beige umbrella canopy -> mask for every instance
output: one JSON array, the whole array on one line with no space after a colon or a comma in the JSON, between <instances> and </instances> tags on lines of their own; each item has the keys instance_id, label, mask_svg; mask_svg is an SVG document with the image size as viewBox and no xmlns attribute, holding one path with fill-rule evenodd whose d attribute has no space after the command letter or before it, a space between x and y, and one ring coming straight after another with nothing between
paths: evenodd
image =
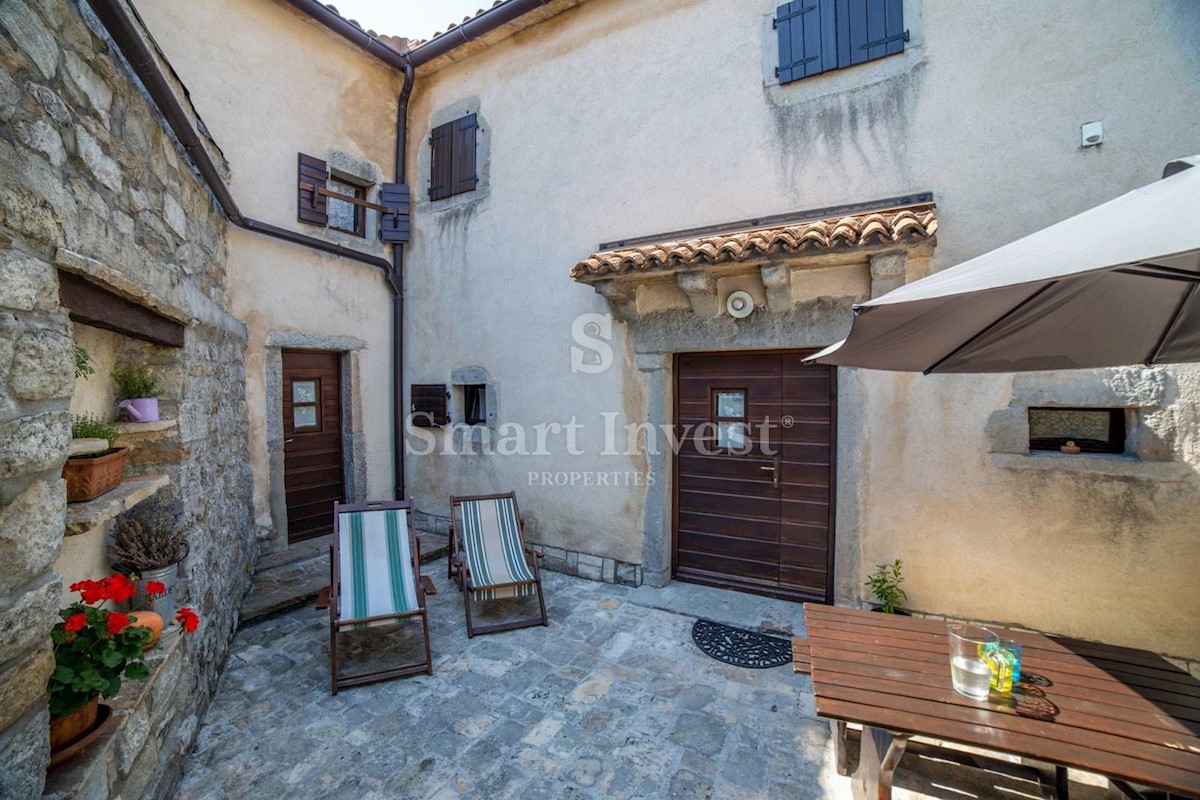
<instances>
[{"instance_id":1,"label":"beige umbrella canopy","mask_svg":"<svg viewBox=\"0 0 1200 800\"><path fill-rule=\"evenodd\" d=\"M857 306L850 336L807 360L853 367L931 373L986 373L1084 368L1200 361L1200 167L1200 155L1169 163L1162 179L966 262L907 285Z\"/></svg>"}]
</instances>

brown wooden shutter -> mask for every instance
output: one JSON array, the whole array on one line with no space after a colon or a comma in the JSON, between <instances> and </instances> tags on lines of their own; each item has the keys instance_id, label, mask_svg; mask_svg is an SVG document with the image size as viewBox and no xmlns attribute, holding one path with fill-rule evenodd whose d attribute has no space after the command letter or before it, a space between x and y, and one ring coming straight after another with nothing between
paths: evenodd
<instances>
[{"instance_id":1,"label":"brown wooden shutter","mask_svg":"<svg viewBox=\"0 0 1200 800\"><path fill-rule=\"evenodd\" d=\"M447 404L448 393L446 384L414 384L411 388L411 401L412 423L414 427L433 427L445 425L449 422Z\"/></svg>"},{"instance_id":2,"label":"brown wooden shutter","mask_svg":"<svg viewBox=\"0 0 1200 800\"><path fill-rule=\"evenodd\" d=\"M317 188L327 188L328 169L325 161L300 153L298 157L299 172L298 221L323 226L328 225L327 198L318 192Z\"/></svg>"},{"instance_id":3,"label":"brown wooden shutter","mask_svg":"<svg viewBox=\"0 0 1200 800\"><path fill-rule=\"evenodd\" d=\"M411 199L409 185L401 183L384 183L381 188L380 197L380 205L387 207L388 211L382 213L380 224L380 239L386 243L406 243L410 241Z\"/></svg>"},{"instance_id":4,"label":"brown wooden shutter","mask_svg":"<svg viewBox=\"0 0 1200 800\"><path fill-rule=\"evenodd\" d=\"M473 113L454 121L453 126L452 171L453 178L451 194L458 194L475 190L477 184L476 163L477 115Z\"/></svg>"},{"instance_id":5,"label":"brown wooden shutter","mask_svg":"<svg viewBox=\"0 0 1200 800\"><path fill-rule=\"evenodd\" d=\"M452 193L453 166L452 161L452 138L454 122L438 126L432 130L430 139L431 149L431 165L429 194L430 200L437 200L449 197Z\"/></svg>"}]
</instances>

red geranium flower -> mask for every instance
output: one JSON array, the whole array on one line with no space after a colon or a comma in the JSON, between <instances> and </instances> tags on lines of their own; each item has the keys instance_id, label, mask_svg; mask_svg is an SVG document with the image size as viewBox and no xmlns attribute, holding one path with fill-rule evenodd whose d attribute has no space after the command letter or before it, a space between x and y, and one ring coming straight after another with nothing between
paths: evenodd
<instances>
[{"instance_id":1,"label":"red geranium flower","mask_svg":"<svg viewBox=\"0 0 1200 800\"><path fill-rule=\"evenodd\" d=\"M199 624L200 620L197 614L189 607L184 607L179 609L176 619L188 633L194 633Z\"/></svg>"},{"instance_id":2,"label":"red geranium flower","mask_svg":"<svg viewBox=\"0 0 1200 800\"><path fill-rule=\"evenodd\" d=\"M67 619L65 623L65 630L69 632L78 632L86 626L87 622L87 617L85 613L80 612L74 614Z\"/></svg>"},{"instance_id":3,"label":"red geranium flower","mask_svg":"<svg viewBox=\"0 0 1200 800\"><path fill-rule=\"evenodd\" d=\"M146 593L151 596L156 596L166 594L166 588L164 583L157 581L148 581L145 588Z\"/></svg>"},{"instance_id":4,"label":"red geranium flower","mask_svg":"<svg viewBox=\"0 0 1200 800\"><path fill-rule=\"evenodd\" d=\"M77 591L81 593L83 602L90 605L107 599L106 594L100 582L89 580L84 580L70 585L69 589L73 592Z\"/></svg>"},{"instance_id":5,"label":"red geranium flower","mask_svg":"<svg viewBox=\"0 0 1200 800\"><path fill-rule=\"evenodd\" d=\"M136 587L128 577L120 574L116 574L102 580L100 584L104 587L105 599L118 603L131 599L137 592Z\"/></svg>"},{"instance_id":6,"label":"red geranium flower","mask_svg":"<svg viewBox=\"0 0 1200 800\"><path fill-rule=\"evenodd\" d=\"M130 625L130 618L125 614L117 612L111 612L107 618L107 626L108 632L114 636L118 634L124 629Z\"/></svg>"}]
</instances>

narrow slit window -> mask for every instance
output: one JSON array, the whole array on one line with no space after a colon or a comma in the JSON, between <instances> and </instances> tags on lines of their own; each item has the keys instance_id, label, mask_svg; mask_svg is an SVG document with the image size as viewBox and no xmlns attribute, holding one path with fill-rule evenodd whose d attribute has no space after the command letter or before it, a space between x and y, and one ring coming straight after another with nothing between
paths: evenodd
<instances>
[{"instance_id":1,"label":"narrow slit window","mask_svg":"<svg viewBox=\"0 0 1200 800\"><path fill-rule=\"evenodd\" d=\"M1117 454L1126 453L1126 410L1122 408L1088 408L1032 407L1028 409L1029 433L1029 447L1031 451L1061 451L1064 447L1077 446L1081 452Z\"/></svg>"},{"instance_id":2,"label":"narrow slit window","mask_svg":"<svg viewBox=\"0 0 1200 800\"><path fill-rule=\"evenodd\" d=\"M713 420L716 426L716 446L721 449L740 450L745 448L747 435L747 404L746 389L718 389L713 392Z\"/></svg>"}]
</instances>

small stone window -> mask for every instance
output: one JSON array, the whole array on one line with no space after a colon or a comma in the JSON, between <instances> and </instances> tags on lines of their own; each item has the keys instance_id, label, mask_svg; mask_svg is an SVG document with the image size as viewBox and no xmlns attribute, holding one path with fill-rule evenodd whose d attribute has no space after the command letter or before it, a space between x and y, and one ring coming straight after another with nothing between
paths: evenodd
<instances>
[{"instance_id":1,"label":"small stone window","mask_svg":"<svg viewBox=\"0 0 1200 800\"><path fill-rule=\"evenodd\" d=\"M1069 448L1071 442L1083 453L1123 454L1127 451L1126 436L1126 408L1088 408L1032 407L1028 409L1030 451L1071 452Z\"/></svg>"},{"instance_id":2,"label":"small stone window","mask_svg":"<svg viewBox=\"0 0 1200 800\"><path fill-rule=\"evenodd\" d=\"M462 386L463 398L463 420L466 425L485 425L487 421L486 402L487 388L485 384L471 384Z\"/></svg>"},{"instance_id":3,"label":"small stone window","mask_svg":"<svg viewBox=\"0 0 1200 800\"><path fill-rule=\"evenodd\" d=\"M360 205L330 195L327 201L328 227L343 231L358 236L365 236L365 209ZM331 174L328 183L329 192L353 198L361 203L366 201L367 187L346 177Z\"/></svg>"}]
</instances>

